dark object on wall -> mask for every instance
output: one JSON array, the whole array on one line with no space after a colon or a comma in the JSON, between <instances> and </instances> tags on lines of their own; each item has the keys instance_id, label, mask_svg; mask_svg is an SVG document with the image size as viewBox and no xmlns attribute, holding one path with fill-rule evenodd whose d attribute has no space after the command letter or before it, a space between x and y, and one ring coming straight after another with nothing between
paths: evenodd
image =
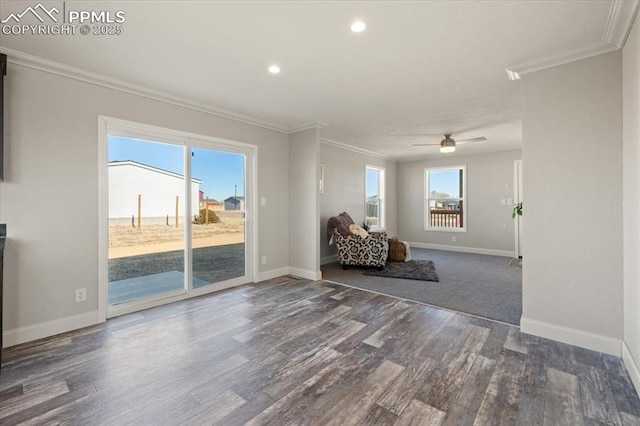
<instances>
[{"instance_id":1,"label":"dark object on wall","mask_svg":"<svg viewBox=\"0 0 640 426\"><path fill-rule=\"evenodd\" d=\"M2 358L2 348L3 344L2 339L2 316L3 296L2 298L3 290L3 259L6 237L6 224L0 224L0 362Z\"/></svg>"},{"instance_id":2,"label":"dark object on wall","mask_svg":"<svg viewBox=\"0 0 640 426\"><path fill-rule=\"evenodd\" d=\"M7 56L4 54L0 54L0 181L3 181L4 177L4 170L3 166L4 162L4 77L7 73Z\"/></svg>"}]
</instances>

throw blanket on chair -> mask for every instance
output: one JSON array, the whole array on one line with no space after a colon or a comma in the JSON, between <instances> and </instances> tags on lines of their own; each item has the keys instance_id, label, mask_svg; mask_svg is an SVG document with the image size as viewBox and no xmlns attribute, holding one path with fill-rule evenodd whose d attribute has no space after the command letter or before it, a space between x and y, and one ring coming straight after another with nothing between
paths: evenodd
<instances>
[{"instance_id":1,"label":"throw blanket on chair","mask_svg":"<svg viewBox=\"0 0 640 426\"><path fill-rule=\"evenodd\" d=\"M333 233L334 229L342 236L346 236L353 235L349 230L349 226L354 223L354 222L347 212L343 212L337 216L333 217L328 220L326 232L327 232L327 239L330 246L334 241Z\"/></svg>"}]
</instances>

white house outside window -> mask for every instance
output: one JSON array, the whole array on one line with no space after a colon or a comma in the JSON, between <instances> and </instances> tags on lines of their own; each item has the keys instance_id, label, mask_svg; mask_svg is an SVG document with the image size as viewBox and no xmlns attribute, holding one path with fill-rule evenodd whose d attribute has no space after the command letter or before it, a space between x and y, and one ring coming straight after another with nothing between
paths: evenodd
<instances>
[{"instance_id":1,"label":"white house outside window","mask_svg":"<svg viewBox=\"0 0 640 426\"><path fill-rule=\"evenodd\" d=\"M366 165L365 194L365 222L373 230L385 228L385 203L384 205L385 172L384 168Z\"/></svg>"},{"instance_id":2,"label":"white house outside window","mask_svg":"<svg viewBox=\"0 0 640 426\"><path fill-rule=\"evenodd\" d=\"M466 194L466 166L452 166L440 168L425 168L425 230L433 231L466 232L467 217Z\"/></svg>"}]
</instances>

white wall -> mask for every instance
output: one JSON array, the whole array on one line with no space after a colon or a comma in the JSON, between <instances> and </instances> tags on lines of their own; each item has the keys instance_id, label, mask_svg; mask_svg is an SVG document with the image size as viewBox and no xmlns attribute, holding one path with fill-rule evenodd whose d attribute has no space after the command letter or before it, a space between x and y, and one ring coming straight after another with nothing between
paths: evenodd
<instances>
[{"instance_id":1,"label":"white wall","mask_svg":"<svg viewBox=\"0 0 640 426\"><path fill-rule=\"evenodd\" d=\"M131 218L132 214L137 220L138 212L138 195L141 195L141 218L156 218L168 216L173 219L175 218L176 196L178 196L178 216L184 220L184 178L153 170L130 163L111 163L108 167L109 193L109 218ZM192 180L191 187L192 198L191 203L191 211L193 215L197 215L199 211L199 205L198 192L200 187L198 183Z\"/></svg>"},{"instance_id":2,"label":"white wall","mask_svg":"<svg viewBox=\"0 0 640 426\"><path fill-rule=\"evenodd\" d=\"M525 75L522 80L524 100L523 133L524 194L523 313L521 324L523 331L619 355L622 335L622 111L621 51L610 53Z\"/></svg>"},{"instance_id":3,"label":"white wall","mask_svg":"<svg viewBox=\"0 0 640 426\"><path fill-rule=\"evenodd\" d=\"M319 151L319 130L315 128L295 133L290 135L290 164L289 185L290 197L289 215L290 219L287 224L290 230L290 259L291 273L309 279L321 279L320 263L318 213L319 209L318 201ZM277 227L282 221L269 225ZM272 242L278 244L279 240Z\"/></svg>"},{"instance_id":4,"label":"white wall","mask_svg":"<svg viewBox=\"0 0 640 426\"><path fill-rule=\"evenodd\" d=\"M521 158L521 150L506 151L466 156L448 156L437 159L398 163L398 202L400 207L398 211L399 234L402 240L430 245L453 246L460 250L478 249L473 251L512 256L515 248L514 225L511 215L513 206L500 204L502 199L514 198L514 161ZM466 165L467 179L467 233L456 232L424 231L424 205L425 201L424 168ZM456 236L456 242L452 242L452 236Z\"/></svg>"},{"instance_id":5,"label":"white wall","mask_svg":"<svg viewBox=\"0 0 640 426\"><path fill-rule=\"evenodd\" d=\"M337 254L335 245L329 246L326 235L326 225L329 218L345 211L351 216L355 223L362 224L364 220L365 210L365 169L367 164L385 168L385 229L390 237L397 235L397 209L398 205L396 195L396 163L324 143L320 143L320 163L324 164L324 192L319 196L320 202L320 219L319 223L320 231L321 257L324 263L338 260L332 256Z\"/></svg>"},{"instance_id":6,"label":"white wall","mask_svg":"<svg viewBox=\"0 0 640 426\"><path fill-rule=\"evenodd\" d=\"M637 368L640 364L640 80L640 21L637 17L623 50L623 172L624 242L624 339L627 351L625 361L634 381L637 390L640 390L640 372Z\"/></svg>"},{"instance_id":7,"label":"white wall","mask_svg":"<svg viewBox=\"0 0 640 426\"><path fill-rule=\"evenodd\" d=\"M287 267L289 263L289 245L278 243L289 240L288 214L289 210L289 142L285 134L146 98L86 83L10 63L6 79L5 182L0 183L0 222L8 224L9 239L5 253L4 308L4 326L7 331L48 323L77 325L78 321L65 322L64 318L88 318L85 314L97 311L98 259L98 114L199 134L258 145L258 195L268 198L267 206L259 207L259 254L268 256L268 264L260 266L260 272ZM79 287L87 287L88 302L74 303L74 290Z\"/></svg>"}]
</instances>

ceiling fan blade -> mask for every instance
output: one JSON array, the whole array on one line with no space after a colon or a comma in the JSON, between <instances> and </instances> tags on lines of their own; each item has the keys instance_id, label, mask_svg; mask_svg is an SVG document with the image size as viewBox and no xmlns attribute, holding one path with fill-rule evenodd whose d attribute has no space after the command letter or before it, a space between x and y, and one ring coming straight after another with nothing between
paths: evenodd
<instances>
[{"instance_id":1,"label":"ceiling fan blade","mask_svg":"<svg viewBox=\"0 0 640 426\"><path fill-rule=\"evenodd\" d=\"M475 138L468 139L462 140L456 140L456 143L460 143L475 142L484 141L488 139L485 137L477 137Z\"/></svg>"},{"instance_id":2,"label":"ceiling fan blade","mask_svg":"<svg viewBox=\"0 0 640 426\"><path fill-rule=\"evenodd\" d=\"M438 146L441 144L439 143L415 143L417 144L412 144L412 146Z\"/></svg>"}]
</instances>

